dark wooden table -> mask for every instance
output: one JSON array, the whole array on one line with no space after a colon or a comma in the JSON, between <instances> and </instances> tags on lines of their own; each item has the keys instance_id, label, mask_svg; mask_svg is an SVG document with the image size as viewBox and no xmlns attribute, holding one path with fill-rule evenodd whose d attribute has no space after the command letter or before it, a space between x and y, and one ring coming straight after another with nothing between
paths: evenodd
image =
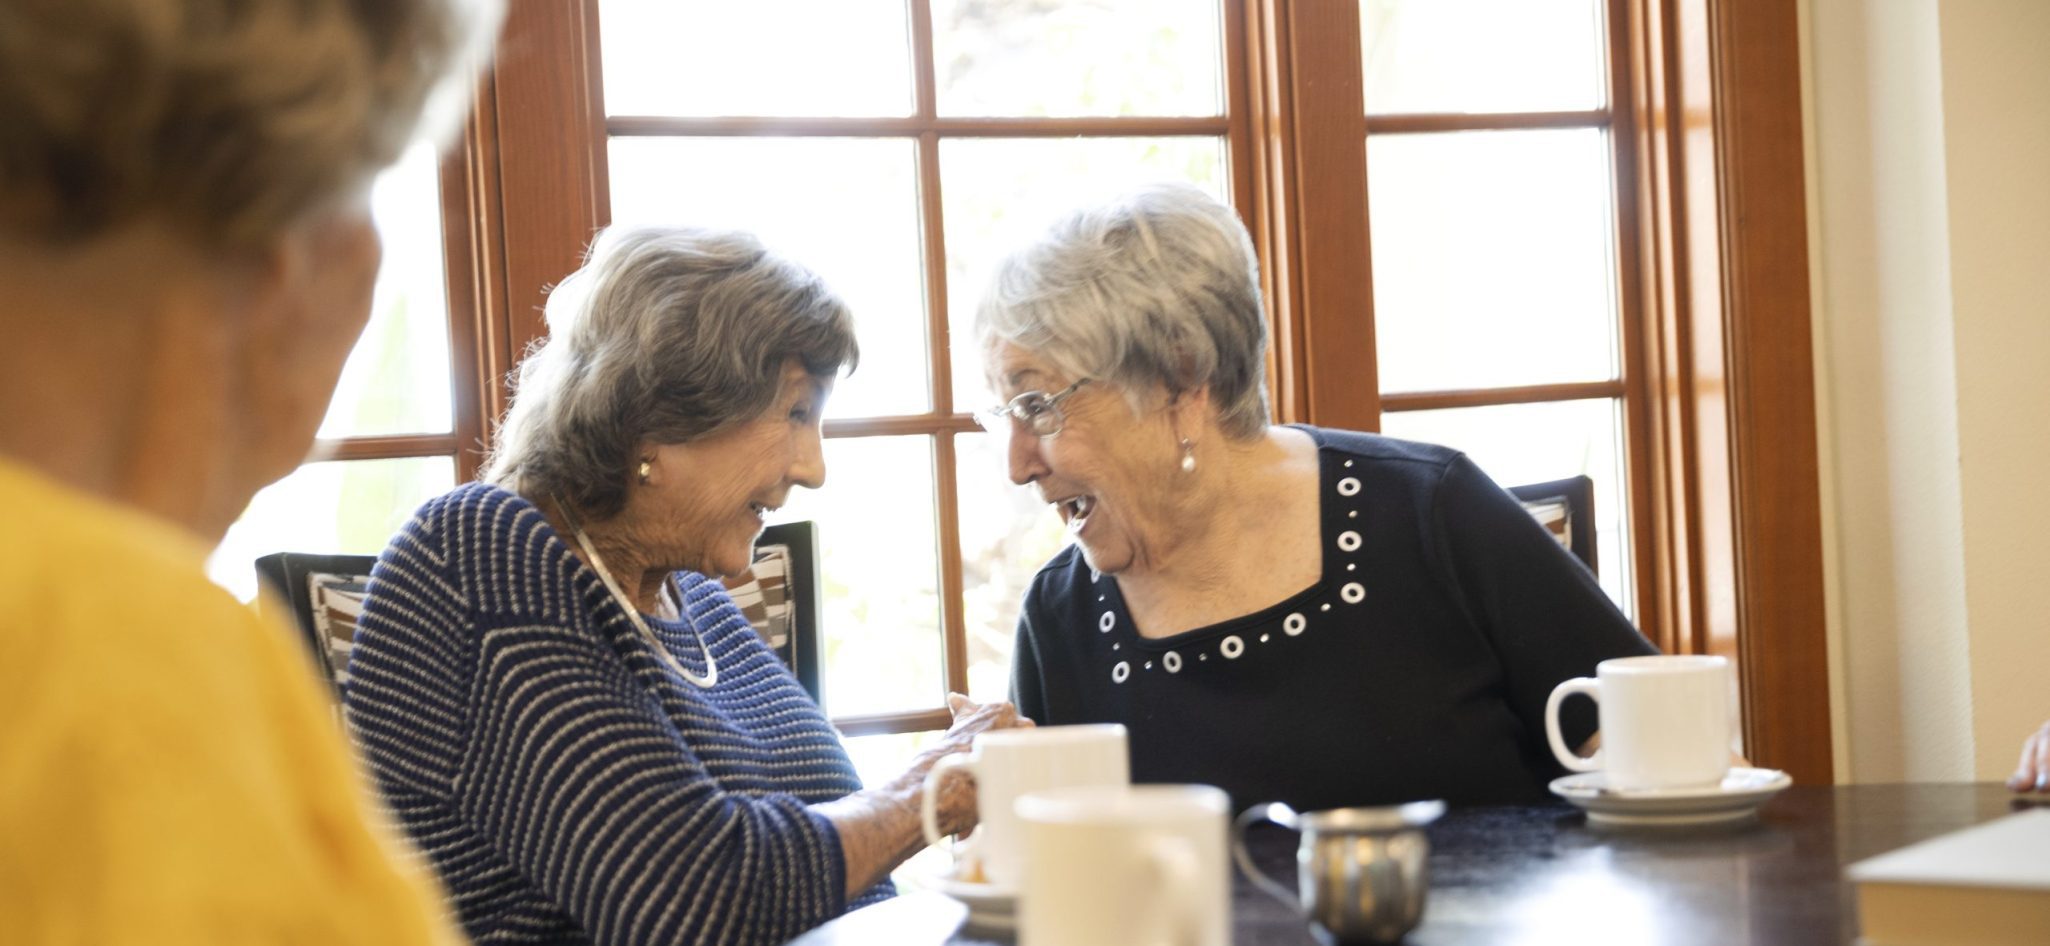
<instances>
[{"instance_id":1,"label":"dark wooden table","mask_svg":"<svg viewBox=\"0 0 2050 946\"><path fill-rule=\"evenodd\" d=\"M1718 946L1851 943L1856 925L1854 892L1841 879L1844 864L2026 807L1997 783L1793 787L1767 803L1754 824L1716 829L1618 830L1591 827L1577 810L1563 804L1454 810L1432 827L1431 886L1425 922L1404 941L1415 946L1466 944L1698 944ZM848 915L797 941L804 946L865 946L872 944L975 946L1006 943L959 930L965 910L937 894L920 893ZM1314 946L1315 941L1292 910L1235 876L1233 927L1236 946ZM1276 874L1293 877L1294 834L1272 827L1256 829L1250 842L1255 858Z\"/></svg>"}]
</instances>

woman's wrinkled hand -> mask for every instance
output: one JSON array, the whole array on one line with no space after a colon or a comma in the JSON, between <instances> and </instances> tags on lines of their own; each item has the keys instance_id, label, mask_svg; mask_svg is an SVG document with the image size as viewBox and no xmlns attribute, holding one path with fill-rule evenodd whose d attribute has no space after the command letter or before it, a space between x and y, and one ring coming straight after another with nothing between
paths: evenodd
<instances>
[{"instance_id":1,"label":"woman's wrinkled hand","mask_svg":"<svg viewBox=\"0 0 2050 946\"><path fill-rule=\"evenodd\" d=\"M968 751L975 735L989 730L1035 726L1034 721L1019 714L1015 705L1009 702L977 703L960 693L948 693L947 700L953 721L944 739L952 751Z\"/></svg>"},{"instance_id":2,"label":"woman's wrinkled hand","mask_svg":"<svg viewBox=\"0 0 2050 946\"><path fill-rule=\"evenodd\" d=\"M2007 782L2007 788L2017 792L2050 792L2050 721L2046 723L2025 739L2016 771Z\"/></svg>"},{"instance_id":3,"label":"woman's wrinkled hand","mask_svg":"<svg viewBox=\"0 0 2050 946\"><path fill-rule=\"evenodd\" d=\"M947 698L953 721L946 733L921 761L920 769L927 768L944 755L968 752L976 735L991 730L1035 726L1032 720L1019 714L1015 705L1008 702L977 703L962 694L950 693ZM944 833L958 835L973 829L977 822L976 794L973 780L961 773L943 779L938 787L938 820Z\"/></svg>"}]
</instances>

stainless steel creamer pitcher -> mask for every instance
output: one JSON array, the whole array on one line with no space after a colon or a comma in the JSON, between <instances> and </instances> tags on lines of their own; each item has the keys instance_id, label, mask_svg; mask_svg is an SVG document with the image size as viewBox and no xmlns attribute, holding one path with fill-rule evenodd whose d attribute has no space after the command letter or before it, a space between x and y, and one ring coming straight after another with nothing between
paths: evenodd
<instances>
[{"instance_id":1,"label":"stainless steel creamer pitcher","mask_svg":"<svg viewBox=\"0 0 2050 946\"><path fill-rule=\"evenodd\" d=\"M1301 910L1317 938L1329 946L1394 943L1421 922L1429 883L1427 859L1429 844L1423 828L1444 814L1444 802L1433 800L1394 806L1337 809L1300 814L1281 802L1256 805L1239 815L1233 828L1233 855L1240 868L1258 887ZM1298 853L1298 891L1293 892L1255 867L1243 841L1246 829L1260 821L1271 821L1302 833Z\"/></svg>"}]
</instances>

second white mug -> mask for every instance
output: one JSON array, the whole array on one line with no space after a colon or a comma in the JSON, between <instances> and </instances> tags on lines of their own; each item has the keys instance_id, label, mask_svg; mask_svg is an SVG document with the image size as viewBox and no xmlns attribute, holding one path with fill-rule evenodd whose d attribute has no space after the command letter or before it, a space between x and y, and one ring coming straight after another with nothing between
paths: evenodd
<instances>
[{"instance_id":1,"label":"second white mug","mask_svg":"<svg viewBox=\"0 0 2050 946\"><path fill-rule=\"evenodd\" d=\"M1715 787L1729 771L1733 734L1730 707L1731 683L1727 658L1707 655L1656 655L1605 660L1598 664L1596 678L1577 678L1560 683L1549 698L1544 716L1549 744L1560 763L1572 771L1603 771L1606 789L1626 791ZM1591 758L1581 759L1565 744L1558 716L1562 702L1574 693L1589 696L1600 704L1600 748Z\"/></svg>"},{"instance_id":2,"label":"second white mug","mask_svg":"<svg viewBox=\"0 0 2050 946\"><path fill-rule=\"evenodd\" d=\"M944 780L959 769L973 774L976 784L979 825L973 837L973 852L990 884L1016 889L1023 878L1022 838L1012 803L1020 796L1037 790L1075 786L1126 786L1130 783L1127 731L1120 723L993 729L976 736L969 754L944 756L928 773L923 794L922 819L927 843L940 844L943 838L937 822L937 792Z\"/></svg>"},{"instance_id":3,"label":"second white mug","mask_svg":"<svg viewBox=\"0 0 2050 946\"><path fill-rule=\"evenodd\" d=\"M1027 865L1018 914L1019 946L1228 946L1231 939L1231 885L1226 856L1230 799L1221 789L1201 785L1143 785L1126 788L1069 788L1030 793L1016 802L1023 833Z\"/></svg>"}]
</instances>

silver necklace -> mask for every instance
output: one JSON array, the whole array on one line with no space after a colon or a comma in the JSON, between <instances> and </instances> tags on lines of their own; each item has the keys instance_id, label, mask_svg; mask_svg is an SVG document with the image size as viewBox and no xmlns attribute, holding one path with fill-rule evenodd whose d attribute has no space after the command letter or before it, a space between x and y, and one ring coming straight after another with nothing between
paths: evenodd
<instances>
[{"instance_id":1,"label":"silver necklace","mask_svg":"<svg viewBox=\"0 0 2050 946\"><path fill-rule=\"evenodd\" d=\"M557 497L551 497L573 530L574 536L606 588L637 630L665 663L688 682L700 688L709 688L717 684L718 672L715 659L694 624L683 616L680 601L678 609L682 621L690 630L704 658L706 670L703 675L695 674L680 663L643 620L634 604L628 600L590 541L574 513Z\"/></svg>"}]
</instances>

